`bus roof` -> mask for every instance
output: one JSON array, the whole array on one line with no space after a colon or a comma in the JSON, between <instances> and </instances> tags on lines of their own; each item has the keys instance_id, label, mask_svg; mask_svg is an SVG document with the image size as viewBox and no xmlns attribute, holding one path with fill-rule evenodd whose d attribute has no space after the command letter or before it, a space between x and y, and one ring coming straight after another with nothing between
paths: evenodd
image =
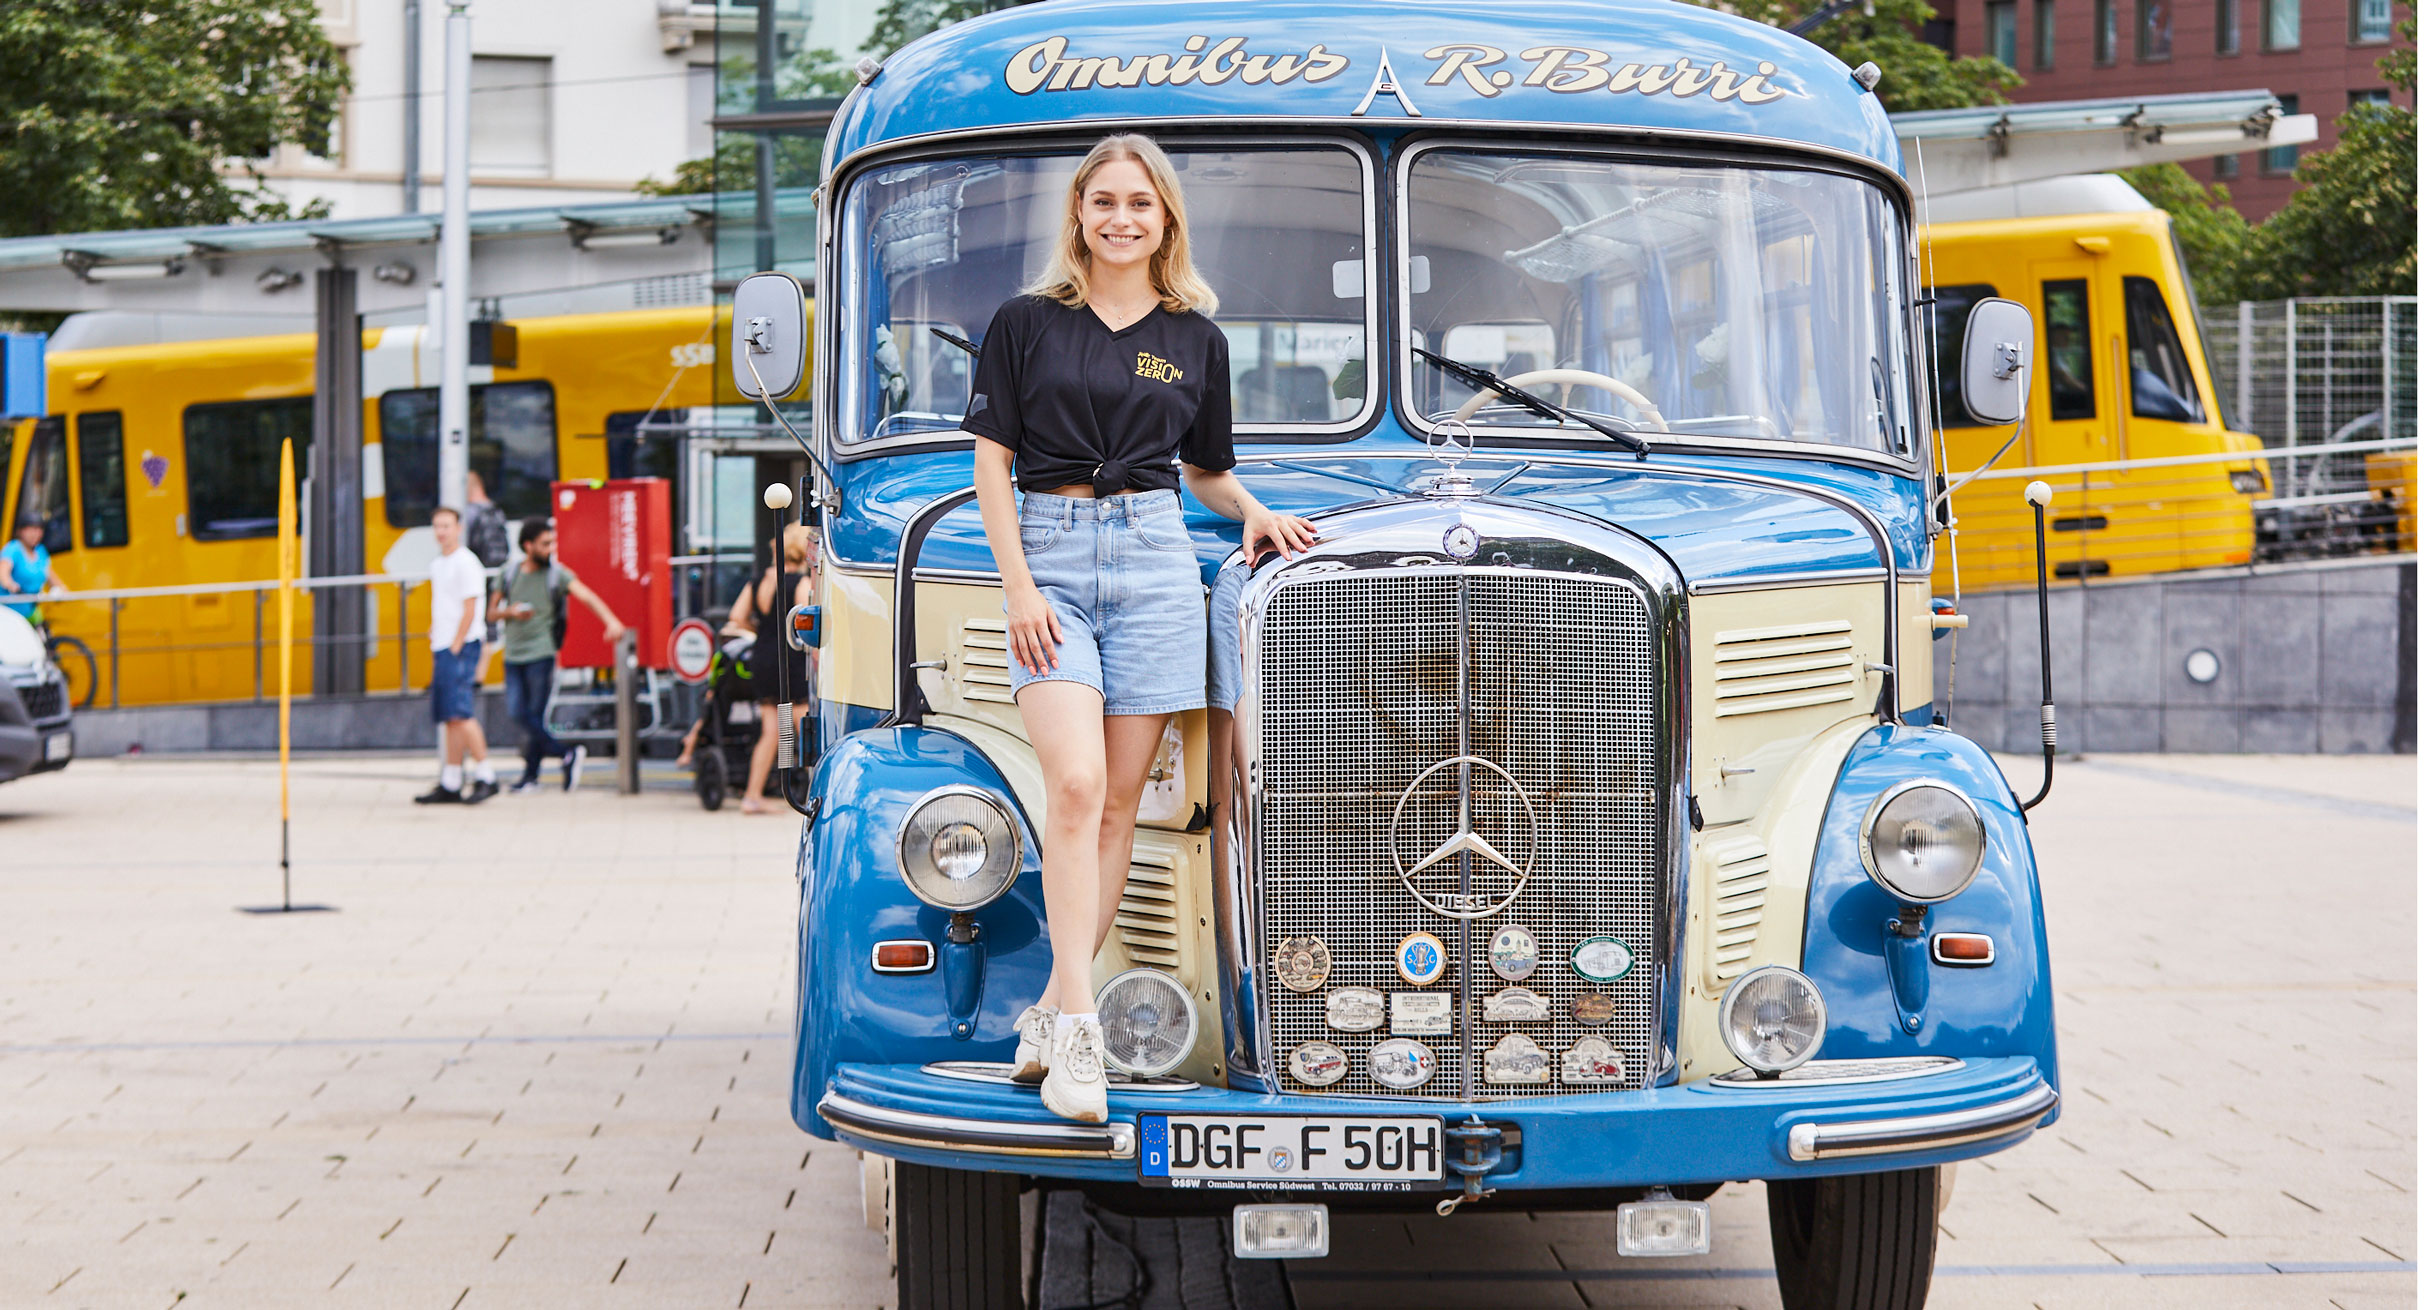
<instances>
[{"instance_id":1,"label":"bus roof","mask_svg":"<svg viewBox=\"0 0 2434 1310\"><path fill-rule=\"evenodd\" d=\"M1288 120L1388 128L1467 124L1638 129L1818 148L1901 170L1898 146L1884 110L1834 55L1785 31L1674 0L1273 0L1255 5L1199 0L1143 5L1131 0L1046 0L961 22L904 47L841 107L829 137L830 166L874 146L965 131L1151 120L1241 122Z\"/></svg>"}]
</instances>

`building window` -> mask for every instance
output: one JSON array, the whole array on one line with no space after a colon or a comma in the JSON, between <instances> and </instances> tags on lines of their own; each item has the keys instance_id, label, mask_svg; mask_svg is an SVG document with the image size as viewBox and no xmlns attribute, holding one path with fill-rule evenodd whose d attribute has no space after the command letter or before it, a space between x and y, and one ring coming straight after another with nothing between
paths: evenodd
<instances>
[{"instance_id":1,"label":"building window","mask_svg":"<svg viewBox=\"0 0 2434 1310\"><path fill-rule=\"evenodd\" d=\"M2034 29L2032 38L2033 64L2036 69L2049 70L2053 67L2056 32L2056 16L2054 0L2035 0L2033 16Z\"/></svg>"},{"instance_id":2,"label":"building window","mask_svg":"<svg viewBox=\"0 0 2434 1310\"><path fill-rule=\"evenodd\" d=\"M2138 23L2136 36L2138 60L2150 62L2168 60L2171 56L2171 14L2168 0L2137 0Z\"/></svg>"},{"instance_id":3,"label":"building window","mask_svg":"<svg viewBox=\"0 0 2434 1310\"><path fill-rule=\"evenodd\" d=\"M2095 0L2095 62L2100 66L2114 64L2117 56L2117 0Z\"/></svg>"},{"instance_id":4,"label":"building window","mask_svg":"<svg viewBox=\"0 0 2434 1310\"><path fill-rule=\"evenodd\" d=\"M476 172L524 176L547 176L551 167L550 58L476 57L472 61L470 167Z\"/></svg>"},{"instance_id":5,"label":"building window","mask_svg":"<svg viewBox=\"0 0 2434 1310\"><path fill-rule=\"evenodd\" d=\"M54 554L72 551L75 545L70 523L65 416L55 415L38 420L31 428L27 457L20 481L17 505L10 535L19 527L38 523L44 529L43 545Z\"/></svg>"},{"instance_id":6,"label":"building window","mask_svg":"<svg viewBox=\"0 0 2434 1310\"><path fill-rule=\"evenodd\" d=\"M83 528L83 546L98 548L126 546L129 540L127 472L124 458L121 414L115 411L80 414L75 422Z\"/></svg>"},{"instance_id":7,"label":"building window","mask_svg":"<svg viewBox=\"0 0 2434 1310\"><path fill-rule=\"evenodd\" d=\"M549 514L549 489L558 467L553 388L547 382L533 381L470 387L468 466L482 477L490 497L510 520ZM381 397L379 409L387 522L393 527L410 528L427 524L436 505L439 395L436 388L390 390Z\"/></svg>"},{"instance_id":8,"label":"building window","mask_svg":"<svg viewBox=\"0 0 2434 1310\"><path fill-rule=\"evenodd\" d=\"M308 462L312 433L312 397L195 405L185 408L183 420L190 535L200 542L276 536L278 520L278 471L282 441L293 439L296 480L300 487Z\"/></svg>"},{"instance_id":9,"label":"building window","mask_svg":"<svg viewBox=\"0 0 2434 1310\"><path fill-rule=\"evenodd\" d=\"M2240 175L2240 156L2235 154L2214 156L2213 175L2219 179L2237 179Z\"/></svg>"},{"instance_id":10,"label":"building window","mask_svg":"<svg viewBox=\"0 0 2434 1310\"><path fill-rule=\"evenodd\" d=\"M2158 284L2147 277L2124 277L2124 309L2128 326L2131 405L2133 416L2188 423L2206 422L2196 380L2180 341L2172 315Z\"/></svg>"},{"instance_id":11,"label":"building window","mask_svg":"<svg viewBox=\"0 0 2434 1310\"><path fill-rule=\"evenodd\" d=\"M1987 38L1987 54L2009 67L2018 68L2016 17L2016 0L1989 0L1986 6Z\"/></svg>"},{"instance_id":12,"label":"building window","mask_svg":"<svg viewBox=\"0 0 2434 1310\"><path fill-rule=\"evenodd\" d=\"M2351 0L2350 8L2351 26L2350 40L2359 43L2385 43L2391 39L2391 0Z\"/></svg>"},{"instance_id":13,"label":"building window","mask_svg":"<svg viewBox=\"0 0 2434 1310\"><path fill-rule=\"evenodd\" d=\"M2284 51L2298 48L2300 41L2299 0L2263 0L2263 48L2268 51Z\"/></svg>"},{"instance_id":14,"label":"building window","mask_svg":"<svg viewBox=\"0 0 2434 1310\"><path fill-rule=\"evenodd\" d=\"M2087 282L2083 279L2044 281L2042 288L2045 318L2049 411L2054 421L2094 419L2096 414Z\"/></svg>"},{"instance_id":15,"label":"building window","mask_svg":"<svg viewBox=\"0 0 2434 1310\"><path fill-rule=\"evenodd\" d=\"M2215 50L2222 55L2237 55L2241 48L2240 8L2239 0L2216 0L2216 15Z\"/></svg>"},{"instance_id":16,"label":"building window","mask_svg":"<svg viewBox=\"0 0 2434 1310\"><path fill-rule=\"evenodd\" d=\"M2273 148L2262 152L2261 172L2266 175L2288 175L2295 170L2299 155L2299 147L2294 145ZM2298 113L2298 97L2294 95L2282 95L2277 97L2284 117Z\"/></svg>"},{"instance_id":17,"label":"building window","mask_svg":"<svg viewBox=\"0 0 2434 1310\"><path fill-rule=\"evenodd\" d=\"M2361 105L2374 105L2389 106L2391 102L2391 93L2387 87L2365 90L2355 90L2348 93L2347 100L2349 108L2355 108Z\"/></svg>"}]
</instances>

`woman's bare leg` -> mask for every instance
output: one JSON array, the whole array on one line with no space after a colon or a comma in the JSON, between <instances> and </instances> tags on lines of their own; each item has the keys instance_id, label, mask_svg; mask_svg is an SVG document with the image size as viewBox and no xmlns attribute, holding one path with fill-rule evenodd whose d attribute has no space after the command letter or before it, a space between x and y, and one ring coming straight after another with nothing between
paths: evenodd
<instances>
[{"instance_id":1,"label":"woman's bare leg","mask_svg":"<svg viewBox=\"0 0 2434 1310\"><path fill-rule=\"evenodd\" d=\"M773 703L761 703L757 706L760 722L760 732L750 759L747 784L740 809L745 813L760 813L770 809L762 801L763 790L774 763L779 743L779 708Z\"/></svg>"},{"instance_id":2,"label":"woman's bare leg","mask_svg":"<svg viewBox=\"0 0 2434 1310\"><path fill-rule=\"evenodd\" d=\"M1043 889L1052 954L1052 974L1041 1003L1061 1013L1092 1013L1092 964L1102 929L1098 923L1100 826L1108 792L1107 732L1101 693L1085 684L1054 679L1026 685L1017 696L1026 731L1043 769L1048 812L1041 827Z\"/></svg>"}]
</instances>

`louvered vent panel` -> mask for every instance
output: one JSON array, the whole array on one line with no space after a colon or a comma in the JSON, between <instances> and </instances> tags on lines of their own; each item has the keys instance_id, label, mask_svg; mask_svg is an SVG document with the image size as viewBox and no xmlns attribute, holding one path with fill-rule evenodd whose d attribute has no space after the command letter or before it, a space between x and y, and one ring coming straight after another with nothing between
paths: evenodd
<instances>
[{"instance_id":1,"label":"louvered vent panel","mask_svg":"<svg viewBox=\"0 0 2434 1310\"><path fill-rule=\"evenodd\" d=\"M968 619L963 623L961 649L961 692L966 700L1014 704L1009 667L1007 628L1004 619Z\"/></svg>"},{"instance_id":2,"label":"louvered vent panel","mask_svg":"<svg viewBox=\"0 0 2434 1310\"><path fill-rule=\"evenodd\" d=\"M1848 620L1722 631L1715 638L1717 717L1724 718L1854 700L1858 690L1858 669Z\"/></svg>"},{"instance_id":3,"label":"louvered vent panel","mask_svg":"<svg viewBox=\"0 0 2434 1310\"><path fill-rule=\"evenodd\" d=\"M1769 872L1769 853L1761 840L1752 835L1726 837L1709 846L1715 864L1710 903L1712 949L1710 969L1712 982L1719 988L1748 969L1761 924Z\"/></svg>"},{"instance_id":4,"label":"louvered vent panel","mask_svg":"<svg viewBox=\"0 0 2434 1310\"><path fill-rule=\"evenodd\" d=\"M1130 958L1140 965L1156 967L1173 974L1181 964L1176 894L1177 872L1172 854L1136 849L1114 926Z\"/></svg>"}]
</instances>

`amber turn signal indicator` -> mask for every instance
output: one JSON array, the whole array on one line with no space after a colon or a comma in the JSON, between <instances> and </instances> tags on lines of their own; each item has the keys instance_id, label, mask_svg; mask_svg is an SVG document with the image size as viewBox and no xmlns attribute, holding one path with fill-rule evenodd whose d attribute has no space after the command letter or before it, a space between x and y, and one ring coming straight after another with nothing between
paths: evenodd
<instances>
[{"instance_id":1,"label":"amber turn signal indicator","mask_svg":"<svg viewBox=\"0 0 2434 1310\"><path fill-rule=\"evenodd\" d=\"M1966 967L1979 967L1992 964L1994 956L1992 939L1988 935L1972 933L1938 933L1931 940L1932 959L1938 964Z\"/></svg>"},{"instance_id":2,"label":"amber turn signal indicator","mask_svg":"<svg viewBox=\"0 0 2434 1310\"><path fill-rule=\"evenodd\" d=\"M873 946L871 961L874 972L891 974L927 972L935 964L935 952L931 941L917 939L879 942Z\"/></svg>"}]
</instances>

